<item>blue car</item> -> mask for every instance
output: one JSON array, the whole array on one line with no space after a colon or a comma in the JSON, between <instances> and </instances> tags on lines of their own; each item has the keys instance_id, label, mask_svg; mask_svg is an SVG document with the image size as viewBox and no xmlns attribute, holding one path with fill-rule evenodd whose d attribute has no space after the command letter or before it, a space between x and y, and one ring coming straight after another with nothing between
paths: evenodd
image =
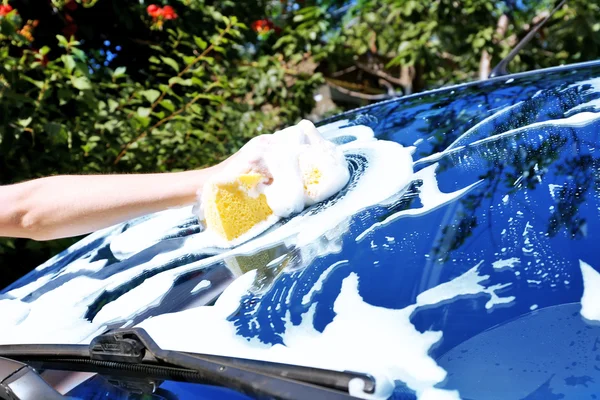
<instances>
[{"instance_id":1,"label":"blue car","mask_svg":"<svg viewBox=\"0 0 600 400\"><path fill-rule=\"evenodd\" d=\"M597 399L600 389L600 61L500 77L402 97L342 114L318 124L322 135L343 149L352 176L349 183L338 195L279 222L255 238L228 250L213 245L189 207L156 213L91 234L0 292L0 398L163 399L311 398L516 400Z\"/></svg>"}]
</instances>

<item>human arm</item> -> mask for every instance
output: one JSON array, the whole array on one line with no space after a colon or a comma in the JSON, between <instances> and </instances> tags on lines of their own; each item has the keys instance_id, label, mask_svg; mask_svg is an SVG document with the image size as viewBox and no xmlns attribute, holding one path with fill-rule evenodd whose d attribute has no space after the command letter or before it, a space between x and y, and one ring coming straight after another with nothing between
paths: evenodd
<instances>
[{"instance_id":1,"label":"human arm","mask_svg":"<svg viewBox=\"0 0 600 400\"><path fill-rule=\"evenodd\" d=\"M84 234L139 216L170 208L193 204L196 200L196 194L208 179L222 167L222 165L199 170L172 173L116 175L68 175L47 177L7 186L0 186L0 237L4 236L48 240Z\"/></svg>"}]
</instances>

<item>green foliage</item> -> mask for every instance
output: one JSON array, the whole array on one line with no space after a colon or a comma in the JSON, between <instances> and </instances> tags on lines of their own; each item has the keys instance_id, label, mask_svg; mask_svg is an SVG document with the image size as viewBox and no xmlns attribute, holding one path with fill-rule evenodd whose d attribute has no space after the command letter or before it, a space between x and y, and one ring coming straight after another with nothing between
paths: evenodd
<instances>
[{"instance_id":1,"label":"green foliage","mask_svg":"<svg viewBox=\"0 0 600 400\"><path fill-rule=\"evenodd\" d=\"M269 132L300 119L314 108L313 94L324 82L347 90L350 96L373 95L417 91L450 83L476 79L486 64L495 65L554 6L551 0L357 0L284 0L244 1L172 0L170 4L160 3L151 11L147 2L106 0L51 0L51 6L29 7L27 0L10 0L14 10L0 17L0 185L56 174L158 172L198 168L221 161L255 135ZM600 39L600 6L593 1L570 0L509 66L515 72L598 58ZM33 266L65 246L65 242L43 244L25 241L0 240L0 264L8 268L22 264Z\"/></svg>"},{"instance_id":2,"label":"green foliage","mask_svg":"<svg viewBox=\"0 0 600 400\"><path fill-rule=\"evenodd\" d=\"M477 79L483 62L487 60L492 67L505 57L518 41L526 35L553 7L556 2L547 0L505 0L493 2L480 0L360 0L347 14L337 39L338 59L347 65L357 58L375 69L383 71L390 77L389 82L406 88L407 84L393 81L403 77L402 72L403 67L415 91L451 83ZM509 67L512 72L529 70L598 58L598 50L600 42L600 4L583 0L573 0L556 13L536 37L519 55ZM342 69L343 63L333 69ZM355 58L349 59L348 52Z\"/></svg>"},{"instance_id":3,"label":"green foliage","mask_svg":"<svg viewBox=\"0 0 600 400\"><path fill-rule=\"evenodd\" d=\"M151 172L174 171L208 166L221 161L257 134L271 132L287 123L297 121L314 106L313 93L323 81L310 54L284 54L270 47L275 38L261 37L247 27L253 20L241 21L230 5L210 6L201 1L177 3L177 19L160 21L148 17L145 6L138 3L112 4L119 9L110 15L117 21L127 16L140 25L132 29L124 28L130 36L110 35L105 22L92 27L88 36L83 32L76 38L54 33L54 41L37 50L36 41L30 43L19 32L22 22L16 13L10 19L1 17L0 58L0 185L56 174ZM0 257L8 267L33 252L36 264L58 248L21 241L4 240L0 244ZM89 9L78 8L72 15L92 18L94 10L110 3L106 0ZM122 50L111 62L106 56L109 49L116 54L116 45ZM94 37L104 35L111 45L94 42ZM63 15L71 15L63 4ZM43 18L38 28L45 26Z\"/></svg>"}]
</instances>

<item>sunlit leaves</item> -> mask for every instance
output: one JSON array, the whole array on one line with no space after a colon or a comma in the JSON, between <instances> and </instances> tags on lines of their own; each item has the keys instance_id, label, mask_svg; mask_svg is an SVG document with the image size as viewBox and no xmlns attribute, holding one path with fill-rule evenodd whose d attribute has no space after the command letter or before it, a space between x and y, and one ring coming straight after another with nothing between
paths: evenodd
<instances>
[{"instance_id":1,"label":"sunlit leaves","mask_svg":"<svg viewBox=\"0 0 600 400\"><path fill-rule=\"evenodd\" d=\"M81 76L79 77L72 77L71 80L73 87L80 90L87 90L92 89L92 85L90 81L87 77Z\"/></svg>"}]
</instances>

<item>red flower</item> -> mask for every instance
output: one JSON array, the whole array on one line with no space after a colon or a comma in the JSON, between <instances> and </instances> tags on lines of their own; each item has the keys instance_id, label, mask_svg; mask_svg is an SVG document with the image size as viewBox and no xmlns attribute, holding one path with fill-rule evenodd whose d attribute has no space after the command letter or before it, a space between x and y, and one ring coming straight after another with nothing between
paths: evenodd
<instances>
[{"instance_id":1,"label":"red flower","mask_svg":"<svg viewBox=\"0 0 600 400\"><path fill-rule=\"evenodd\" d=\"M270 20L266 19L261 19L263 20L258 20L253 22L252 25L252 29L256 32L260 34L268 32L274 28L274 25Z\"/></svg>"},{"instance_id":2,"label":"red flower","mask_svg":"<svg viewBox=\"0 0 600 400\"><path fill-rule=\"evenodd\" d=\"M147 13L153 18L157 18L162 15L163 11L161 8L154 4L152 4L147 7Z\"/></svg>"},{"instance_id":3,"label":"red flower","mask_svg":"<svg viewBox=\"0 0 600 400\"><path fill-rule=\"evenodd\" d=\"M13 11L13 7L7 4L5 5L0 5L0 16L4 16Z\"/></svg>"},{"instance_id":4,"label":"red flower","mask_svg":"<svg viewBox=\"0 0 600 400\"><path fill-rule=\"evenodd\" d=\"M167 5L168 6L164 6L162 10L162 13L165 19L169 20L176 19L178 16L172 7Z\"/></svg>"},{"instance_id":5,"label":"red flower","mask_svg":"<svg viewBox=\"0 0 600 400\"><path fill-rule=\"evenodd\" d=\"M162 24L163 19L169 20L173 20L179 17L178 16L172 6L165 6L162 8L154 4L152 4L147 7L147 13L156 21L154 22Z\"/></svg>"}]
</instances>

